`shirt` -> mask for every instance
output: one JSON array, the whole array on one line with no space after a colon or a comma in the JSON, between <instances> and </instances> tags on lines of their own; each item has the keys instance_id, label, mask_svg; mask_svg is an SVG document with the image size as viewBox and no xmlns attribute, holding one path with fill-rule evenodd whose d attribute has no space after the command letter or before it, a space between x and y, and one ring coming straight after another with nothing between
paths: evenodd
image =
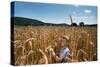
<instances>
[{"instance_id":1,"label":"shirt","mask_svg":"<svg viewBox=\"0 0 100 67\"><path fill-rule=\"evenodd\" d=\"M65 48L61 48L60 52L60 56L63 60L64 59L70 55L70 52L68 47L63 47Z\"/></svg>"}]
</instances>

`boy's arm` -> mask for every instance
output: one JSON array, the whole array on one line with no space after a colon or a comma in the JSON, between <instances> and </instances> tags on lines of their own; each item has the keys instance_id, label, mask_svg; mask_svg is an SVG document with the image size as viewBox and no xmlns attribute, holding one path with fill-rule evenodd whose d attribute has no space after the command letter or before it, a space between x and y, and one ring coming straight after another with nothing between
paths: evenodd
<instances>
[{"instance_id":1,"label":"boy's arm","mask_svg":"<svg viewBox=\"0 0 100 67\"><path fill-rule=\"evenodd\" d=\"M55 51L51 48L50 47L50 52L53 57L56 57L56 55Z\"/></svg>"},{"instance_id":2,"label":"boy's arm","mask_svg":"<svg viewBox=\"0 0 100 67\"><path fill-rule=\"evenodd\" d=\"M70 57L66 57L66 60L70 62L71 62L71 58Z\"/></svg>"},{"instance_id":3,"label":"boy's arm","mask_svg":"<svg viewBox=\"0 0 100 67\"><path fill-rule=\"evenodd\" d=\"M54 50L52 49L51 48L51 52L52 58L53 56L56 61L57 62L61 61L62 58L57 56Z\"/></svg>"},{"instance_id":4,"label":"boy's arm","mask_svg":"<svg viewBox=\"0 0 100 67\"><path fill-rule=\"evenodd\" d=\"M71 57L70 50L68 48L66 51L66 55L65 59L68 61L71 61Z\"/></svg>"}]
</instances>

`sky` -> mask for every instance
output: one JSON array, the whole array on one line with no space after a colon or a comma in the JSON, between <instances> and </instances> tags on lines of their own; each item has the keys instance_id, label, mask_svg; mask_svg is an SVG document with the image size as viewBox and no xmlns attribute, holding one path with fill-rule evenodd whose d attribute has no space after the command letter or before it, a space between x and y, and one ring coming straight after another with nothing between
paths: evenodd
<instances>
[{"instance_id":1,"label":"sky","mask_svg":"<svg viewBox=\"0 0 100 67\"><path fill-rule=\"evenodd\" d=\"M28 2L22 2L16 1L11 3L14 5L11 5L11 16L19 17L23 17L27 18L36 19L42 21L46 23L53 23L58 24L62 23L71 24L71 23L69 15L73 16L72 17L73 22L77 23L78 25L80 22L84 22L86 24L96 24L97 22L97 7L95 6L79 5L63 4L56 4L44 3Z\"/></svg>"}]
</instances>

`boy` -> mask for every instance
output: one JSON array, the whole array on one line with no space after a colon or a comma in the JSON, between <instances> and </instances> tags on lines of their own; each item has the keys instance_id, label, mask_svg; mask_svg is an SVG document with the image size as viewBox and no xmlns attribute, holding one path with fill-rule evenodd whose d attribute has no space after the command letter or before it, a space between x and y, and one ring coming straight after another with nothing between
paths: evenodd
<instances>
[{"instance_id":1,"label":"boy","mask_svg":"<svg viewBox=\"0 0 100 67\"><path fill-rule=\"evenodd\" d=\"M61 36L58 41L59 41L59 45L60 49L57 51L59 52L57 56L57 52L55 51L56 52L52 51L52 55L55 60L55 62L61 62L59 63L66 62L71 59L69 58L70 54L70 51L68 46L69 44L68 45L69 37L67 36ZM57 44L57 46L58 46L58 45ZM57 50L57 49L56 48L56 50Z\"/></svg>"}]
</instances>

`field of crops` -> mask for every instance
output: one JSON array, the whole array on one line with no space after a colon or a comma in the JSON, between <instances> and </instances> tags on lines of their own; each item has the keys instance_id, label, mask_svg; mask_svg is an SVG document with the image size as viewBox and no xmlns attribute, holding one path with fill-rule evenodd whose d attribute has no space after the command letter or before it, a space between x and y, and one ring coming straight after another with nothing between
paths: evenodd
<instances>
[{"instance_id":1,"label":"field of crops","mask_svg":"<svg viewBox=\"0 0 100 67\"><path fill-rule=\"evenodd\" d=\"M32 26L34 27L28 26L26 27L22 26L24 27L19 27L15 26L14 29L14 42L12 39L13 44L12 45L14 48L14 64L17 65L21 65L38 64L50 64L54 63L53 60L53 59L48 50L47 51L48 47L49 47L53 49L58 48L60 47L57 40L58 40L58 37L62 35L68 36L70 37L69 44L70 52L71 56L69 61L67 62L75 62L92 61L96 61L97 59L97 28L95 27L69 27L61 26L63 27L59 26Z\"/></svg>"}]
</instances>

